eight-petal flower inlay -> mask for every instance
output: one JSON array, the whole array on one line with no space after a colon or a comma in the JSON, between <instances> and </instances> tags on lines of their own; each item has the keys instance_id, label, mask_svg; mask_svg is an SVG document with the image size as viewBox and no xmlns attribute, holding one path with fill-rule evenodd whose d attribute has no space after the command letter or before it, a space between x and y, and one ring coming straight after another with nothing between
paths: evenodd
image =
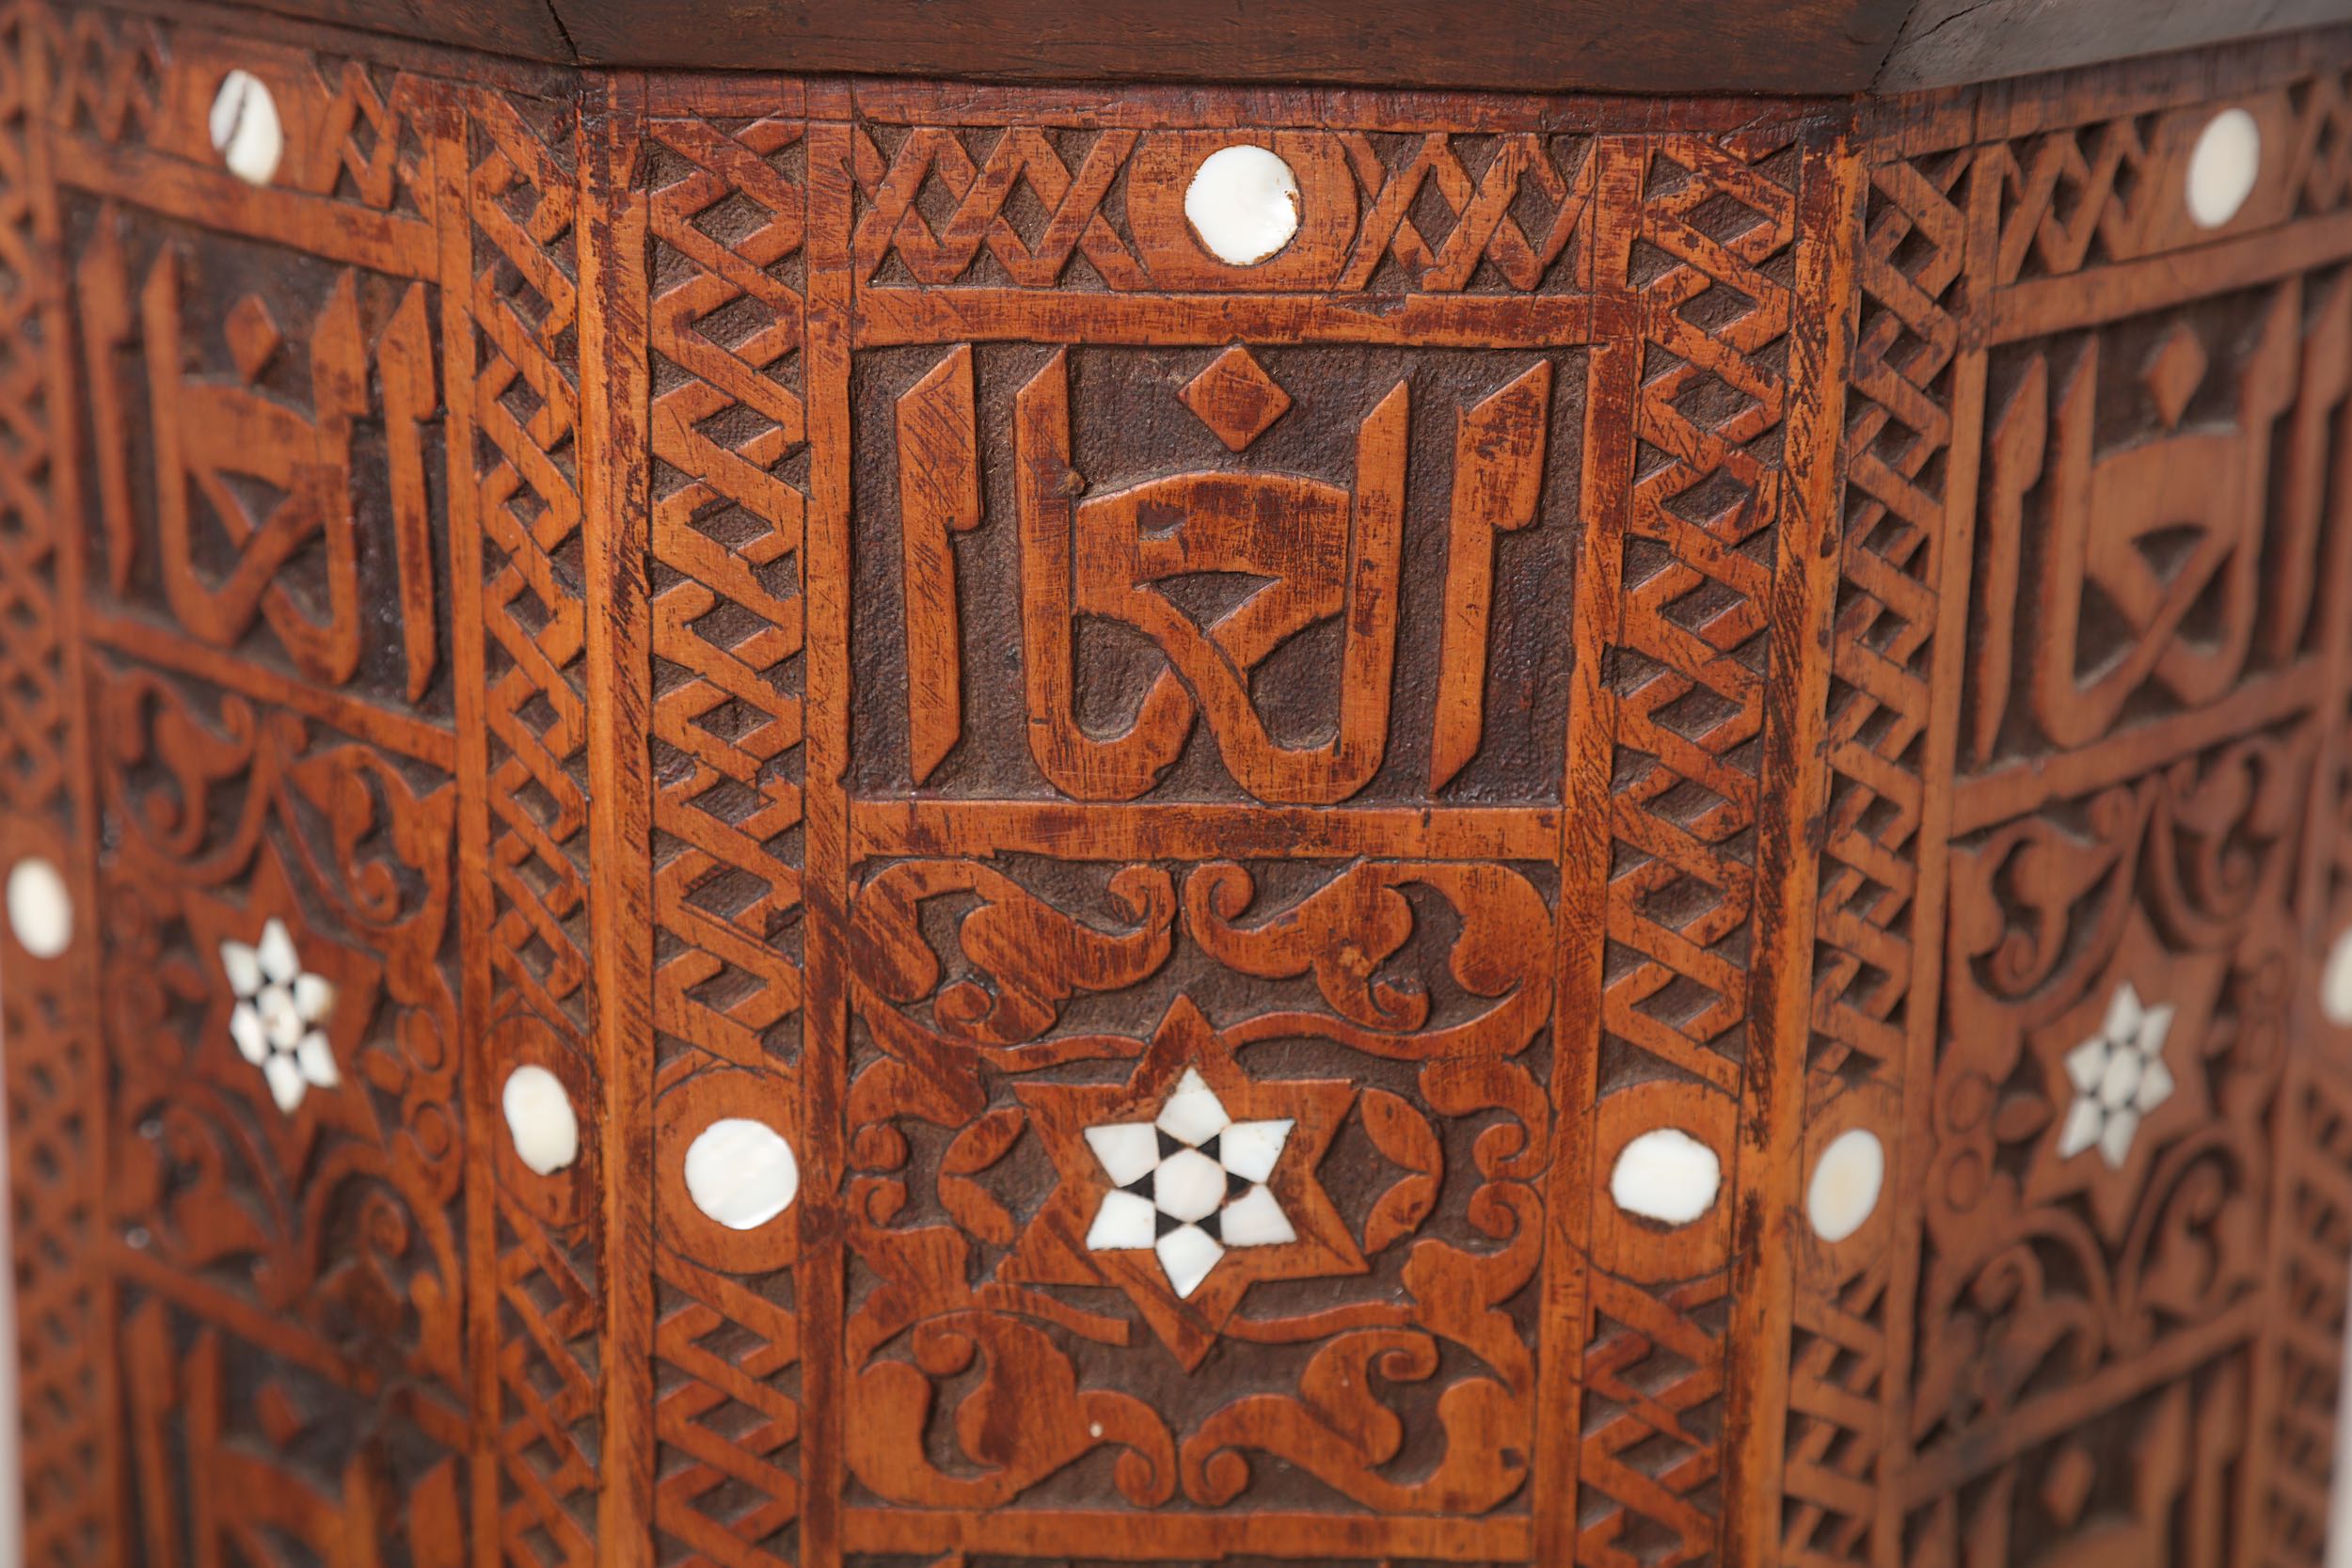
<instances>
[{"instance_id":1,"label":"eight-petal flower inlay","mask_svg":"<svg viewBox=\"0 0 2352 1568\"><path fill-rule=\"evenodd\" d=\"M289 1115L297 1110L309 1087L333 1088L341 1082L326 1026L337 994L331 981L305 970L284 920L273 917L266 923L258 945L230 940L220 942L221 964L236 1001L230 1018L230 1032L244 1059L261 1069L277 1106Z\"/></svg>"},{"instance_id":2,"label":"eight-petal flower inlay","mask_svg":"<svg viewBox=\"0 0 2352 1568\"><path fill-rule=\"evenodd\" d=\"M2176 1014L2171 1003L2147 1007L2128 979L2114 991L2099 1033L2074 1048L2065 1058L2065 1072L2076 1092L2059 1134L2058 1155L2068 1160L2095 1147L2109 1168L2122 1168L2142 1119L2171 1097L2177 1085L2162 1054Z\"/></svg>"}]
</instances>

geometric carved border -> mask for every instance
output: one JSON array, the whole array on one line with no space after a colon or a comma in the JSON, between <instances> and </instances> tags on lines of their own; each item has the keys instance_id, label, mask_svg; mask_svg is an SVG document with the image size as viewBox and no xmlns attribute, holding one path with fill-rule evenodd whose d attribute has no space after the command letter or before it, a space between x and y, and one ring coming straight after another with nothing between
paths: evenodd
<instances>
[{"instance_id":1,"label":"geometric carved border","mask_svg":"<svg viewBox=\"0 0 2352 1568\"><path fill-rule=\"evenodd\" d=\"M1859 308L1841 453L1844 479L1839 608L1833 632L1828 709L1830 792L1820 875L1801 1175L1843 1133L1860 1129L1883 1139L1889 1170L1901 1170L1904 1082L1935 966L1918 961L1939 927L1919 860L1931 825L1929 781L1947 777L1948 751L1940 757L1931 712L1937 680L1939 592L1949 526L1947 488L1956 435L1951 395L1962 325L1950 311L1964 267L1967 152L1868 163L1854 267ZM1791 1559L1864 1563L1882 1560L1880 1480L1901 1437L1893 1428L1902 1249L1895 1234L1899 1199L1888 1195L1862 1228L1835 1245L1800 1227L1780 1545Z\"/></svg>"},{"instance_id":2,"label":"geometric carved border","mask_svg":"<svg viewBox=\"0 0 2352 1568\"><path fill-rule=\"evenodd\" d=\"M9 866L35 856L60 869L76 910L96 911L96 838L78 644L83 576L70 521L77 510L69 433L68 328L60 293L57 199L38 161L35 115L60 43L51 13L40 4L12 3L0 9L0 423L8 432L0 501L0 855ZM121 1506L109 1479L120 1445L111 1418L116 1390L101 1248L100 1148L106 1126L95 921L83 920L61 954L35 956L5 935L7 985L0 994L0 1034L5 1036L13 1265L19 1340L26 1561L50 1568L119 1556Z\"/></svg>"}]
</instances>

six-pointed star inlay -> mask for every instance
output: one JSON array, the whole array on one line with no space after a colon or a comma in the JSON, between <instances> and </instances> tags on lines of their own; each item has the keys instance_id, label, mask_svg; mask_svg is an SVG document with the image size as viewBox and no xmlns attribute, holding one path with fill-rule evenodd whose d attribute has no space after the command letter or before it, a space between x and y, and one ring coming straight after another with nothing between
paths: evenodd
<instances>
[{"instance_id":1,"label":"six-pointed star inlay","mask_svg":"<svg viewBox=\"0 0 2352 1568\"><path fill-rule=\"evenodd\" d=\"M378 1137L371 1098L354 1089L370 1078L364 1052L382 981L382 966L373 954L338 941L308 917L275 847L263 847L245 889L219 895L191 890L183 905L190 934L213 966L200 1066L206 1076L243 1096L265 1096L280 1114L268 1117L269 1137L282 1143L289 1168L300 1168L317 1133L326 1126Z\"/></svg>"},{"instance_id":2,"label":"six-pointed star inlay","mask_svg":"<svg viewBox=\"0 0 2352 1568\"><path fill-rule=\"evenodd\" d=\"M2028 1049L2039 1061L2048 1112L2023 1176L2023 1197L2042 1205L2082 1195L2101 1234L2118 1244L2131 1225L2150 1165L2167 1145L2191 1130L2205 1127L2213 1114L2206 1060L2209 1025L2229 961L2226 953L2169 950L2142 914L2128 918L2111 958L2089 978L2074 1001L2026 1035Z\"/></svg>"},{"instance_id":3,"label":"six-pointed star inlay","mask_svg":"<svg viewBox=\"0 0 2352 1568\"><path fill-rule=\"evenodd\" d=\"M2095 1147L2111 1169L2123 1166L2141 1119L2171 1097L2176 1084L2163 1055L2176 1009L2169 1003L2146 1007L2131 981L2125 980L2115 990L2100 1031L2069 1053L2064 1066L2076 1094L2060 1132L2058 1153L2067 1159Z\"/></svg>"},{"instance_id":4,"label":"six-pointed star inlay","mask_svg":"<svg viewBox=\"0 0 2352 1568\"><path fill-rule=\"evenodd\" d=\"M334 1088L342 1081L325 1027L336 995L332 982L305 969L284 920L273 917L267 921L257 944L226 939L219 944L220 962L236 1000L230 1018L230 1032L245 1060L261 1069L279 1110L290 1114L299 1106L309 1087Z\"/></svg>"},{"instance_id":5,"label":"six-pointed star inlay","mask_svg":"<svg viewBox=\"0 0 2352 1568\"><path fill-rule=\"evenodd\" d=\"M1152 1249L1179 1299L1190 1296L1230 1248L1295 1243L1296 1234L1266 1182L1295 1125L1290 1119L1236 1123L1197 1070L1188 1067L1156 1118L1150 1122L1117 1123L1085 1129L1086 1139L1117 1190L1105 1194L1087 1236L1087 1246L1093 1251Z\"/></svg>"},{"instance_id":6,"label":"six-pointed star inlay","mask_svg":"<svg viewBox=\"0 0 2352 1568\"><path fill-rule=\"evenodd\" d=\"M1182 1363L1190 1369L1205 1357L1251 1284L1260 1281L1365 1273L1367 1265L1351 1233L1314 1174L1355 1098L1355 1085L1341 1080L1266 1081L1252 1077L1234 1061L1232 1047L1187 997L1177 997L1123 1084L1025 1084L1015 1089L1059 1177L1056 1187L1000 1266L1000 1278L1025 1284L1119 1287Z\"/></svg>"}]
</instances>

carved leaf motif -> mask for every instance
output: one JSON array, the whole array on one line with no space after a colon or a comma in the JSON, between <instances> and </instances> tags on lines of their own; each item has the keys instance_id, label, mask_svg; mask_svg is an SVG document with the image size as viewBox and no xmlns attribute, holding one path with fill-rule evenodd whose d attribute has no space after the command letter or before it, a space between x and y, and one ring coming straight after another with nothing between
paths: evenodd
<instances>
[{"instance_id":1,"label":"carved leaf motif","mask_svg":"<svg viewBox=\"0 0 2352 1568\"><path fill-rule=\"evenodd\" d=\"M1112 1476L1128 1501L1148 1507L1168 1500L1175 1486L1175 1451L1166 1426L1149 1405L1124 1393L1078 1387L1074 1369L1041 1331L1013 1320L965 1311L920 1325L912 1338L914 1361L879 1360L861 1375L849 1425L849 1467L882 1497L931 1506L993 1507L1101 1445L1122 1449ZM979 1380L956 1406L953 1427L961 1463L951 1474L919 1457L937 1450L926 1436L933 1417L935 1384L969 1371L977 1359L984 1363Z\"/></svg>"},{"instance_id":2,"label":"carved leaf motif","mask_svg":"<svg viewBox=\"0 0 2352 1568\"><path fill-rule=\"evenodd\" d=\"M944 1029L960 1038L994 1046L1035 1037L1052 1025L1059 1004L1078 990L1100 990L1129 985L1153 971L1166 957L1174 909L1173 890L1165 873L1143 867L1127 867L1112 879L1109 891L1138 922L1135 932L1101 932L1049 906L1011 879L975 863L906 863L884 871L860 896L854 931L861 977L890 1001L909 1004L935 991L933 1011ZM989 988L967 978L942 985L940 963L919 933L919 909L924 899L968 892L983 901L960 927L959 942L965 956L993 983Z\"/></svg>"},{"instance_id":3,"label":"carved leaf motif","mask_svg":"<svg viewBox=\"0 0 2352 1568\"><path fill-rule=\"evenodd\" d=\"M999 1245L1011 1245L1016 1234L1016 1222L1003 1205L969 1177L996 1164L1008 1153L1025 1127L1025 1116L1019 1107L1002 1107L979 1118L956 1137L944 1157L937 1187L940 1201L962 1227L978 1238Z\"/></svg>"},{"instance_id":4,"label":"carved leaf motif","mask_svg":"<svg viewBox=\"0 0 2352 1568\"><path fill-rule=\"evenodd\" d=\"M1425 1118L1405 1100L1385 1090L1365 1090L1361 1102L1364 1125L1375 1145L1392 1163L1411 1173L1392 1183L1376 1201L1364 1228L1365 1252L1375 1254L1413 1232L1429 1214L1436 1203L1443 1168L1442 1148Z\"/></svg>"},{"instance_id":5,"label":"carved leaf motif","mask_svg":"<svg viewBox=\"0 0 2352 1568\"><path fill-rule=\"evenodd\" d=\"M2053 1118L2056 1113L2046 1101L2019 1097L2004 1102L1995 1116L1992 1129L1994 1138L2004 1142L2022 1142L2037 1135Z\"/></svg>"},{"instance_id":6,"label":"carved leaf motif","mask_svg":"<svg viewBox=\"0 0 2352 1568\"><path fill-rule=\"evenodd\" d=\"M1549 976L1540 938L1550 917L1531 883L1510 868L1494 864L1365 863L1352 867L1294 906L1253 925L1240 924L1255 896L1255 884L1246 869L1224 861L1200 867L1187 879L1184 893L1188 933L1218 962L1240 973L1275 979L1311 974L1324 1000L1338 1017L1286 1015L1280 1026L1317 1033L1371 1053L1428 1058L1516 1053L1527 1044L1549 1001ZM1409 885L1432 891L1452 905L1461 923L1447 958L1447 974L1465 991L1494 1005L1461 1022L1416 1035L1409 1050L1396 1037L1422 1030L1432 1009L1427 975L1391 976L1383 971L1406 949L1415 930L1414 908L1401 889Z\"/></svg>"},{"instance_id":7,"label":"carved leaf motif","mask_svg":"<svg viewBox=\"0 0 2352 1568\"><path fill-rule=\"evenodd\" d=\"M1398 1331L1366 1331L1341 1336L1317 1352L1300 1380L1301 1399L1262 1396L1236 1401L1205 1421L1182 1448L1186 1496L1210 1506L1223 1506L1243 1492L1251 1474L1244 1450L1256 1449L1295 1464L1359 1502L1391 1512L1482 1513L1517 1491L1527 1476L1525 1455L1503 1451L1498 1438L1515 1424L1508 1390L1491 1379L1467 1379L1450 1386L1438 1401L1446 1441L1443 1460L1423 1480L1402 1485L1382 1471L1403 1444L1404 1425L1373 1393L1379 1382L1420 1382L1435 1375L1440 1366L1437 1342L1426 1336Z\"/></svg>"}]
</instances>

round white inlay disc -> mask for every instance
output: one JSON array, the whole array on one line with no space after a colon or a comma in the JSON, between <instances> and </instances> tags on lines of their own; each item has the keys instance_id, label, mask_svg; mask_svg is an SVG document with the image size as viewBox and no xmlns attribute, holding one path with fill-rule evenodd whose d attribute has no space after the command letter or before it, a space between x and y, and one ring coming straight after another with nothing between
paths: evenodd
<instances>
[{"instance_id":1,"label":"round white inlay disc","mask_svg":"<svg viewBox=\"0 0 2352 1568\"><path fill-rule=\"evenodd\" d=\"M1613 1198L1626 1212L1669 1225L1682 1225L1696 1219L1712 1206L1720 1185L1721 1167L1718 1156L1709 1147L1678 1129L1663 1128L1642 1133L1623 1146L1612 1175L1610 1188Z\"/></svg>"},{"instance_id":2,"label":"round white inlay disc","mask_svg":"<svg viewBox=\"0 0 2352 1568\"><path fill-rule=\"evenodd\" d=\"M2347 927L2334 942L2324 968L2321 979L2321 1005L2323 1012L2329 1022L2341 1027L2352 1027L2352 927ZM14 908L13 880L10 898L12 912Z\"/></svg>"},{"instance_id":3,"label":"round white inlay disc","mask_svg":"<svg viewBox=\"0 0 2352 1568\"><path fill-rule=\"evenodd\" d=\"M16 942L30 956L45 959L60 956L71 943L72 932L72 906L70 893L58 867L44 858L29 857L16 863L9 872L6 892L8 915Z\"/></svg>"},{"instance_id":4,"label":"round white inlay disc","mask_svg":"<svg viewBox=\"0 0 2352 1568\"><path fill-rule=\"evenodd\" d=\"M762 1122L733 1117L713 1121L690 1144L683 1165L687 1191L698 1209L716 1223L736 1230L754 1230L785 1212L796 1198L798 1186L797 1162L788 1141Z\"/></svg>"},{"instance_id":5,"label":"round white inlay disc","mask_svg":"<svg viewBox=\"0 0 2352 1568\"><path fill-rule=\"evenodd\" d=\"M254 186L267 185L273 179L284 150L283 131L271 93L261 80L240 68L224 77L209 115L209 131L213 146L232 174Z\"/></svg>"},{"instance_id":6,"label":"round white inlay disc","mask_svg":"<svg viewBox=\"0 0 2352 1568\"><path fill-rule=\"evenodd\" d=\"M1270 150L1253 145L1234 145L1218 150L1201 162L1186 189L1184 214L1206 249L1219 260L1235 266L1253 265L1278 253L1290 242L1300 225L1300 198L1291 166Z\"/></svg>"},{"instance_id":7,"label":"round white inlay disc","mask_svg":"<svg viewBox=\"0 0 2352 1568\"><path fill-rule=\"evenodd\" d=\"M1816 1232L1825 1242L1836 1243L1855 1233L1874 1212L1882 1189L1885 1164L1883 1142L1867 1129L1854 1128L1840 1134L1830 1143L1817 1162L1807 1191L1807 1214Z\"/></svg>"},{"instance_id":8,"label":"round white inlay disc","mask_svg":"<svg viewBox=\"0 0 2352 1568\"><path fill-rule=\"evenodd\" d=\"M2229 223L2238 213L2257 182L2260 168L2261 138L2258 123L2245 108L2230 108L2214 117L2201 131L2192 151L2186 173L2186 203L2192 219L2201 228L2216 229Z\"/></svg>"},{"instance_id":9,"label":"round white inlay disc","mask_svg":"<svg viewBox=\"0 0 2352 1568\"><path fill-rule=\"evenodd\" d=\"M572 1165L579 1154L579 1128L576 1114L564 1085L553 1073L541 1066L528 1064L516 1068L505 1081L501 1101L516 1155L525 1167L543 1177Z\"/></svg>"}]
</instances>

